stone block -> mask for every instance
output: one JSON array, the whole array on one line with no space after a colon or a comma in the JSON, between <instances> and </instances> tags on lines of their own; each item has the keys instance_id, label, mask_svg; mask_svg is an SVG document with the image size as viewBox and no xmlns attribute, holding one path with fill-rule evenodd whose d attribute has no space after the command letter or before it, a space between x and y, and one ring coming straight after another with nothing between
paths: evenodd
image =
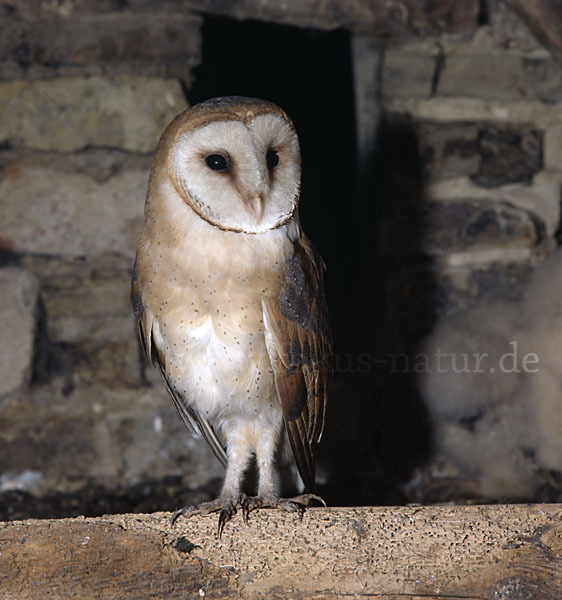
<instances>
[{"instance_id":1,"label":"stone block","mask_svg":"<svg viewBox=\"0 0 562 600\"><path fill-rule=\"evenodd\" d=\"M544 170L537 173L533 178L531 185L518 183L504 185L493 188L484 188L476 185L466 176L435 183L428 187L428 197L435 200L446 201L462 201L467 198L478 200L506 203L522 209L538 218L538 223L544 228L546 236L553 236L559 227L560 219L560 193L562 182L562 175L560 171Z\"/></svg>"},{"instance_id":2,"label":"stone block","mask_svg":"<svg viewBox=\"0 0 562 600\"><path fill-rule=\"evenodd\" d=\"M417 54L393 50L387 50L384 55L382 88L382 92L385 96L406 98L419 97L430 97L432 90L432 81L436 65L436 58L430 54Z\"/></svg>"},{"instance_id":3,"label":"stone block","mask_svg":"<svg viewBox=\"0 0 562 600\"><path fill-rule=\"evenodd\" d=\"M25 257L22 262L27 268L41 277L44 327L47 344L39 346L41 364L48 364L49 354L56 347L60 365L59 370L65 377L68 387L87 385L104 386L117 388L140 386L143 379L137 329L129 299L132 259L116 256L103 256L90 259L47 259L43 257Z\"/></svg>"},{"instance_id":4,"label":"stone block","mask_svg":"<svg viewBox=\"0 0 562 600\"><path fill-rule=\"evenodd\" d=\"M513 262L491 262L480 264L468 264L456 267L439 269L436 273L436 312L438 317L442 317L455 311L472 308L478 305L485 298L499 300L514 300L519 298L527 280L534 268L531 259Z\"/></svg>"},{"instance_id":5,"label":"stone block","mask_svg":"<svg viewBox=\"0 0 562 600\"><path fill-rule=\"evenodd\" d=\"M224 471L205 442L192 437L177 415L163 386L130 390L93 387L78 387L70 394L64 393L56 380L52 385L36 387L28 394L12 394L5 397L0 405L0 451L2 458L0 485L2 489L21 489L37 495L71 492L93 485L102 485L107 488L122 489L143 481L156 481L171 477L183 477L190 489L201 488L224 475Z\"/></svg>"},{"instance_id":6,"label":"stone block","mask_svg":"<svg viewBox=\"0 0 562 600\"><path fill-rule=\"evenodd\" d=\"M426 253L438 255L452 251L481 250L488 248L506 249L516 247L532 247L541 240L541 235L532 216L527 212L504 203L485 201L466 201L462 202L429 202L424 208L421 237L423 249Z\"/></svg>"},{"instance_id":7,"label":"stone block","mask_svg":"<svg viewBox=\"0 0 562 600\"><path fill-rule=\"evenodd\" d=\"M150 152L154 150L162 132L172 118L187 106L178 81L134 76L119 76L114 78L95 77L85 78L63 78L46 81L13 81L0 83L0 110L3 117L0 129L0 142L40 150L74 151L93 146L113 147L135 152Z\"/></svg>"},{"instance_id":8,"label":"stone block","mask_svg":"<svg viewBox=\"0 0 562 600\"><path fill-rule=\"evenodd\" d=\"M446 57L445 64L441 72L437 91L438 95L465 97L473 97L491 99L513 100L528 98L527 81L522 66L521 57L508 54L499 55L477 54L466 55L458 54L451 54Z\"/></svg>"},{"instance_id":9,"label":"stone block","mask_svg":"<svg viewBox=\"0 0 562 600\"><path fill-rule=\"evenodd\" d=\"M556 104L548 104L538 101L509 101L464 97L442 97L422 98L383 98L383 109L388 115L403 116L426 121L444 122L467 122L474 121L513 125L531 124L540 129L549 127L553 122L562 122L562 103Z\"/></svg>"},{"instance_id":10,"label":"stone block","mask_svg":"<svg viewBox=\"0 0 562 600\"><path fill-rule=\"evenodd\" d=\"M0 350L0 396L25 386L31 381L34 352L34 342L36 326L37 301L39 287L37 279L22 269L9 267L0 269L0 328L2 332L3 340Z\"/></svg>"},{"instance_id":11,"label":"stone block","mask_svg":"<svg viewBox=\"0 0 562 600\"><path fill-rule=\"evenodd\" d=\"M31 166L21 163L14 163L5 169L0 185L0 245L15 252L70 256L88 256L114 252L133 258L141 226L148 175L147 171L122 171L102 184L98 184L87 175L63 173L47 168Z\"/></svg>"},{"instance_id":12,"label":"stone block","mask_svg":"<svg viewBox=\"0 0 562 600\"><path fill-rule=\"evenodd\" d=\"M4 34L0 40L0 60L10 60L24 67L40 64L52 68L64 65L79 65L83 67L93 64L102 64L106 70L120 63L139 67L148 62L171 63L182 63L187 72L200 63L200 27L202 19L192 14L163 11L158 13L121 11L102 13L78 12L66 15L45 13L36 10L31 14L16 16L0 16L0 28Z\"/></svg>"},{"instance_id":13,"label":"stone block","mask_svg":"<svg viewBox=\"0 0 562 600\"><path fill-rule=\"evenodd\" d=\"M528 27L521 19L512 8L502 1L487 2L487 7L489 24L488 28L495 48L508 50L523 53L535 53L539 52L546 53L544 48L533 35Z\"/></svg>"},{"instance_id":14,"label":"stone block","mask_svg":"<svg viewBox=\"0 0 562 600\"><path fill-rule=\"evenodd\" d=\"M477 172L480 160L478 149L478 129L475 124L461 123L444 124L423 122L415 125L419 146L419 152L423 165L426 180L432 181L453 178L465 175L470 176Z\"/></svg>"},{"instance_id":15,"label":"stone block","mask_svg":"<svg viewBox=\"0 0 562 600\"><path fill-rule=\"evenodd\" d=\"M518 182L530 183L533 177L542 167L542 155L543 137L542 132L533 129L511 130L488 127L479 131L478 148L481 158L478 170L472 177L473 181L479 185L486 187L493 187Z\"/></svg>"},{"instance_id":16,"label":"stone block","mask_svg":"<svg viewBox=\"0 0 562 600\"><path fill-rule=\"evenodd\" d=\"M459 53L449 54L446 58L444 67L440 75L437 91L438 95L480 98L498 100L538 100L544 102L560 102L562 98L562 67L555 61L547 57L525 57L511 53L486 54L477 52L469 54Z\"/></svg>"},{"instance_id":17,"label":"stone block","mask_svg":"<svg viewBox=\"0 0 562 600\"><path fill-rule=\"evenodd\" d=\"M562 102L562 65L558 62L549 58L544 58L526 57L521 61L527 87L527 97L539 100L546 103L558 103Z\"/></svg>"},{"instance_id":18,"label":"stone block","mask_svg":"<svg viewBox=\"0 0 562 600\"><path fill-rule=\"evenodd\" d=\"M47 331L51 340L57 343L61 342L73 344L85 341L106 342L125 340L135 336L131 305L129 298L132 261L126 258L108 257L98 257L88 260L60 261L58 265L50 265L50 269L41 273L42 285L42 295L48 322ZM35 268L41 268L38 263Z\"/></svg>"}]
</instances>

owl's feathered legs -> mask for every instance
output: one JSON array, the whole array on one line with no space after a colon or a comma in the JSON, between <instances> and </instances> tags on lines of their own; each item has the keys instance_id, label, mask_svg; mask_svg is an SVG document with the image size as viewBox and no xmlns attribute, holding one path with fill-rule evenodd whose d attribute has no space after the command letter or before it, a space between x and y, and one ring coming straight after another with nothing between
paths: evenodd
<instances>
[{"instance_id":1,"label":"owl's feathered legs","mask_svg":"<svg viewBox=\"0 0 562 600\"><path fill-rule=\"evenodd\" d=\"M256 460L259 472L258 495L244 498L241 503L244 521L248 521L249 513L258 508L277 508L288 511L298 511L301 518L305 508L310 505L311 501L316 501L325 504L322 498L314 494L302 494L292 498L280 498L277 492L274 480L274 455L278 436L270 435L261 435L257 441L256 448Z\"/></svg>"},{"instance_id":2,"label":"owl's feathered legs","mask_svg":"<svg viewBox=\"0 0 562 600\"><path fill-rule=\"evenodd\" d=\"M227 465L225 477L221 493L217 499L194 506L183 507L175 511L172 517L172 525L179 516L191 517L200 514L208 514L212 512L220 511L218 527L218 536L221 536L226 524L236 513L246 495L242 491L243 478L252 454L251 438L248 434L248 425L242 427L233 425L225 428L227 432Z\"/></svg>"},{"instance_id":3,"label":"owl's feathered legs","mask_svg":"<svg viewBox=\"0 0 562 600\"><path fill-rule=\"evenodd\" d=\"M258 508L278 508L289 511L298 511L301 516L305 509L313 500L324 504L323 500L315 494L304 494L288 499L279 497L275 483L274 464L274 456L279 436L278 428L264 426L263 423L231 422L225 427L227 442L227 468L222 490L217 499L194 506L181 508L175 511L172 517L173 524L179 516L188 517L220 511L218 527L218 536L220 537L226 524L236 514L238 507L242 508L244 521L247 522L249 513ZM243 478L251 457L255 453L259 475L257 496L246 497L242 490Z\"/></svg>"}]
</instances>

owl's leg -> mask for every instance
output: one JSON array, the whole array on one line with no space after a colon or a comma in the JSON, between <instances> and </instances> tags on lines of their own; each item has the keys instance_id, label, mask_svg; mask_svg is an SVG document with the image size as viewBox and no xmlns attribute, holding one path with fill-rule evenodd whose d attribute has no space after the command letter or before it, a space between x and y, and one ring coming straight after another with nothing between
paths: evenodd
<instances>
[{"instance_id":1,"label":"owl's leg","mask_svg":"<svg viewBox=\"0 0 562 600\"><path fill-rule=\"evenodd\" d=\"M288 511L298 511L301 518L306 506L310 505L311 501L316 501L325 504L322 498L314 494L302 494L293 498L286 499L279 497L275 483L274 462L274 455L279 435L277 431L272 430L260 435L255 447L257 467L259 471L258 496L246 497L242 502L243 519L247 522L249 513L258 508L278 508Z\"/></svg>"},{"instance_id":2,"label":"owl's leg","mask_svg":"<svg viewBox=\"0 0 562 600\"><path fill-rule=\"evenodd\" d=\"M196 515L220 511L218 527L218 536L221 536L226 524L236 513L244 497L242 490L242 481L252 453L251 440L247 425L239 425L231 423L224 427L226 435L227 447L227 465L225 477L220 495L217 499L194 506L183 507L175 511L172 517L172 524L180 516L190 517Z\"/></svg>"}]
</instances>

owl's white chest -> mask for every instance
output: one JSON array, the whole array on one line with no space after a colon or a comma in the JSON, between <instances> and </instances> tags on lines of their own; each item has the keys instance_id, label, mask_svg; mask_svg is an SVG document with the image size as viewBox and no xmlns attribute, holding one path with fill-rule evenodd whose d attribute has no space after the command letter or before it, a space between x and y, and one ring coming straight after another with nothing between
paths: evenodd
<instances>
[{"instance_id":1,"label":"owl's white chest","mask_svg":"<svg viewBox=\"0 0 562 600\"><path fill-rule=\"evenodd\" d=\"M170 382L177 392L205 417L212 419L226 413L252 414L258 412L263 404L276 401L272 369L267 352L259 303L244 307L248 294L230 292L229 296L202 298L201 294L194 294L186 287L182 295L189 308L181 312L181 316L177 313L162 311L157 320L166 360L166 370Z\"/></svg>"},{"instance_id":2,"label":"owl's white chest","mask_svg":"<svg viewBox=\"0 0 562 600\"><path fill-rule=\"evenodd\" d=\"M151 222L158 230L145 230L141 243L143 251L136 266L143 281L145 308L152 315L154 340L164 357L167 379L179 394L203 416L213 420L229 413L249 416L271 408L276 415L280 415L279 401L275 389L273 371L266 347L262 300L278 293L285 261L292 251L292 239L299 233L297 224L293 222L263 234L251 235L223 231L201 219L170 193L162 198L165 209Z\"/></svg>"}]
</instances>

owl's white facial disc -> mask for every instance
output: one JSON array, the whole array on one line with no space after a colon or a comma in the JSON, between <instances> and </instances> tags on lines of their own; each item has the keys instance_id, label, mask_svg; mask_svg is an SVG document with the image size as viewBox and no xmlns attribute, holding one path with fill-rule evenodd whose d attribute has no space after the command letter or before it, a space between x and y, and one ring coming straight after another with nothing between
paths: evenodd
<instances>
[{"instance_id":1,"label":"owl's white facial disc","mask_svg":"<svg viewBox=\"0 0 562 600\"><path fill-rule=\"evenodd\" d=\"M261 233L277 227L289 219L294 213L298 200L300 181L300 154L297 136L287 122L277 114L260 114L247 123L235 120L215 121L180 136L173 155L173 168L187 201L204 219L221 228L249 233Z\"/></svg>"}]
</instances>

